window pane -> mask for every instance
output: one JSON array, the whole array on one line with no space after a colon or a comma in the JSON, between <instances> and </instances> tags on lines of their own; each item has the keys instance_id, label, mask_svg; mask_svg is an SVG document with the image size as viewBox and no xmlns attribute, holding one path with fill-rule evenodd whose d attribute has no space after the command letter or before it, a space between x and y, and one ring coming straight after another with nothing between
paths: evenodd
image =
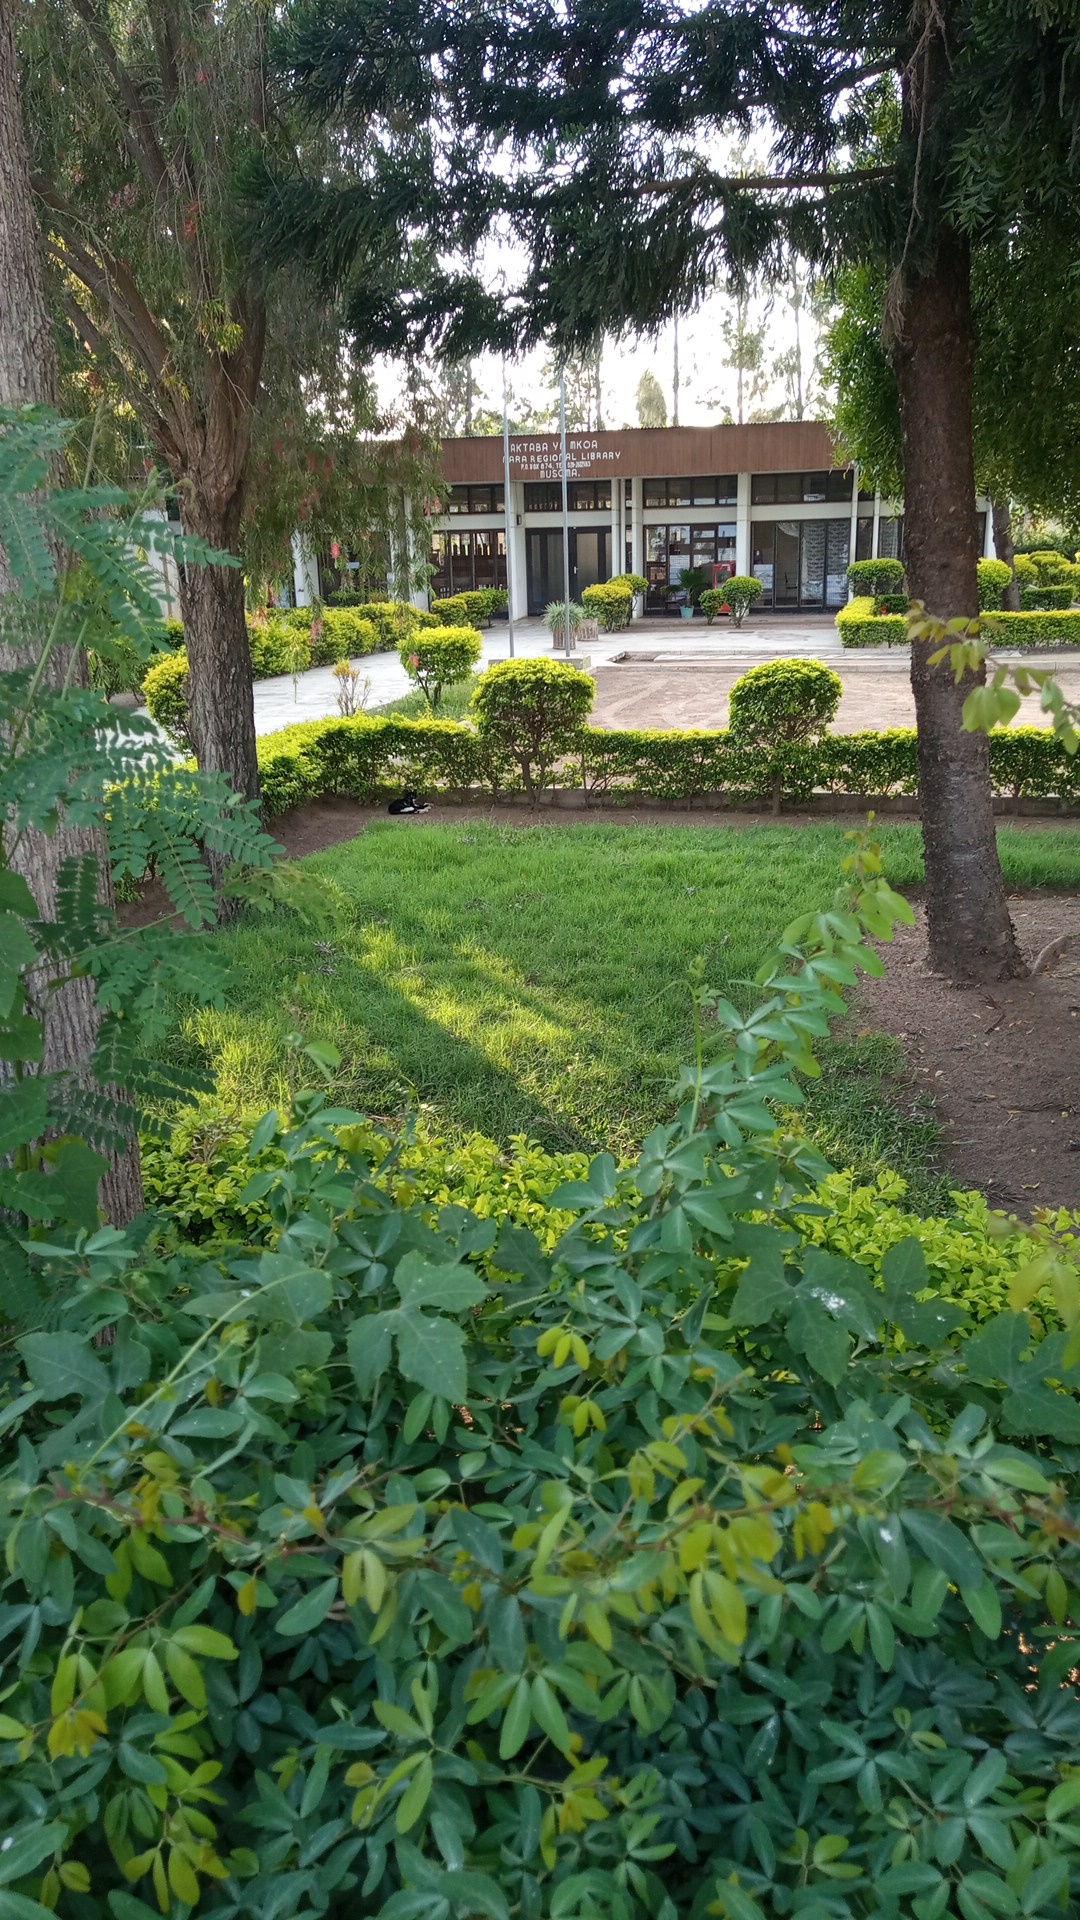
<instances>
[{"instance_id":1,"label":"window pane","mask_svg":"<svg viewBox=\"0 0 1080 1920\"><path fill-rule=\"evenodd\" d=\"M447 508L447 514L466 514L469 510L469 488L465 486L454 486L451 490Z\"/></svg>"},{"instance_id":2,"label":"window pane","mask_svg":"<svg viewBox=\"0 0 1080 1920\"><path fill-rule=\"evenodd\" d=\"M830 501L850 501L852 495L853 475L851 470L832 470L827 477L827 496Z\"/></svg>"},{"instance_id":3,"label":"window pane","mask_svg":"<svg viewBox=\"0 0 1080 1920\"><path fill-rule=\"evenodd\" d=\"M669 478L667 482L667 505L672 506L687 506L691 504L691 482L685 478Z\"/></svg>"},{"instance_id":4,"label":"window pane","mask_svg":"<svg viewBox=\"0 0 1080 1920\"><path fill-rule=\"evenodd\" d=\"M775 497L778 503L790 503L801 502L803 495L803 482L804 476L800 473L785 473L776 475L776 492Z\"/></svg>"},{"instance_id":5,"label":"window pane","mask_svg":"<svg viewBox=\"0 0 1080 1920\"><path fill-rule=\"evenodd\" d=\"M803 477L802 498L804 502L825 502L826 496L828 475L823 471L805 473Z\"/></svg>"},{"instance_id":6,"label":"window pane","mask_svg":"<svg viewBox=\"0 0 1080 1920\"><path fill-rule=\"evenodd\" d=\"M643 489L643 504L646 508L653 507L662 507L667 505L667 484L665 480L644 480Z\"/></svg>"},{"instance_id":7,"label":"window pane","mask_svg":"<svg viewBox=\"0 0 1080 1920\"><path fill-rule=\"evenodd\" d=\"M751 499L753 504L766 504L773 503L776 499L776 488L777 476L773 474L756 474L752 476L751 489Z\"/></svg>"},{"instance_id":8,"label":"window pane","mask_svg":"<svg viewBox=\"0 0 1080 1920\"><path fill-rule=\"evenodd\" d=\"M872 558L872 546L873 524L872 517L861 517L857 520L856 537L856 550L855 559L862 560Z\"/></svg>"},{"instance_id":9,"label":"window pane","mask_svg":"<svg viewBox=\"0 0 1080 1920\"><path fill-rule=\"evenodd\" d=\"M895 519L887 518L883 515L879 521L878 548L878 557L896 558L899 554L899 522Z\"/></svg>"},{"instance_id":10,"label":"window pane","mask_svg":"<svg viewBox=\"0 0 1080 1920\"><path fill-rule=\"evenodd\" d=\"M795 521L781 521L776 523L775 534L775 566L773 600L776 606L794 606L798 605L800 553L799 523Z\"/></svg>"},{"instance_id":11,"label":"window pane","mask_svg":"<svg viewBox=\"0 0 1080 1920\"><path fill-rule=\"evenodd\" d=\"M762 604L771 605L773 597L775 524L771 522L753 522L751 533L751 573L761 581L764 591Z\"/></svg>"},{"instance_id":12,"label":"window pane","mask_svg":"<svg viewBox=\"0 0 1080 1920\"><path fill-rule=\"evenodd\" d=\"M850 547L850 519L837 519L827 522L826 587L826 604L831 608L837 608L845 604L847 596L846 568L848 564Z\"/></svg>"},{"instance_id":13,"label":"window pane","mask_svg":"<svg viewBox=\"0 0 1080 1920\"><path fill-rule=\"evenodd\" d=\"M806 520L801 525L800 603L804 606L821 606L824 601L826 547L826 531L827 523L820 520Z\"/></svg>"},{"instance_id":14,"label":"window pane","mask_svg":"<svg viewBox=\"0 0 1080 1920\"><path fill-rule=\"evenodd\" d=\"M691 503L696 506L710 506L716 504L717 496L717 484L715 478L709 477L699 477L693 479L690 484Z\"/></svg>"},{"instance_id":15,"label":"window pane","mask_svg":"<svg viewBox=\"0 0 1080 1920\"><path fill-rule=\"evenodd\" d=\"M716 493L717 503L721 505L734 505L737 501L737 477L734 473L718 476L716 484Z\"/></svg>"},{"instance_id":16,"label":"window pane","mask_svg":"<svg viewBox=\"0 0 1080 1920\"><path fill-rule=\"evenodd\" d=\"M610 512L612 504L611 482L606 480L594 483L595 504L596 510L605 510Z\"/></svg>"},{"instance_id":17,"label":"window pane","mask_svg":"<svg viewBox=\"0 0 1080 1920\"><path fill-rule=\"evenodd\" d=\"M667 543L667 527L662 525L646 528L647 552L648 561L655 564L663 563L666 559Z\"/></svg>"}]
</instances>

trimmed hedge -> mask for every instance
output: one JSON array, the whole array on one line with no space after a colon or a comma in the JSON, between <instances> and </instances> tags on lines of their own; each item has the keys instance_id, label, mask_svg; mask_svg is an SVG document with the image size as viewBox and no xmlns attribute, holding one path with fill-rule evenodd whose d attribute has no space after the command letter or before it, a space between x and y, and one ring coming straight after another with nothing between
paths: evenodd
<instances>
[{"instance_id":1,"label":"trimmed hedge","mask_svg":"<svg viewBox=\"0 0 1080 1920\"><path fill-rule=\"evenodd\" d=\"M289 609L265 619L247 622L254 678L259 679L306 671L309 667L335 664L341 659L367 656L381 649L380 636L372 622L354 608ZM151 716L184 748L191 750L186 727L186 700L183 691L188 672L188 656L182 645L148 668L141 687ZM169 632L184 633L180 623L168 623Z\"/></svg>"},{"instance_id":2,"label":"trimmed hedge","mask_svg":"<svg viewBox=\"0 0 1080 1920\"><path fill-rule=\"evenodd\" d=\"M1003 596L1013 577L1012 570L1004 561L983 558L977 564L979 611L1001 609Z\"/></svg>"},{"instance_id":3,"label":"trimmed hedge","mask_svg":"<svg viewBox=\"0 0 1080 1920\"><path fill-rule=\"evenodd\" d=\"M1072 606L1074 594L1071 582L1057 585L1035 586L1025 586L1020 590L1020 611L1052 611L1066 609Z\"/></svg>"},{"instance_id":4,"label":"trimmed hedge","mask_svg":"<svg viewBox=\"0 0 1080 1920\"><path fill-rule=\"evenodd\" d=\"M837 614L836 623L843 647L858 648L883 645L903 644L907 637L907 618L901 613L882 615L876 613L877 601L870 594L855 598Z\"/></svg>"},{"instance_id":5,"label":"trimmed hedge","mask_svg":"<svg viewBox=\"0 0 1080 1920\"><path fill-rule=\"evenodd\" d=\"M876 596L876 612L878 616L901 614L907 615L909 608L909 596L905 593L887 593Z\"/></svg>"},{"instance_id":6,"label":"trimmed hedge","mask_svg":"<svg viewBox=\"0 0 1080 1920\"><path fill-rule=\"evenodd\" d=\"M799 803L821 792L870 797L909 797L918 792L917 735L913 729L827 735L813 744L763 749L741 743L728 731L611 731L585 726L559 763L555 784L596 797L635 795L671 802L686 802L721 793L736 802L768 799L778 769L785 798ZM458 796L477 790L493 795L521 789L521 777L513 763L461 722L362 716L302 723L259 740L258 749L266 812L271 815L336 794L369 803L407 785ZM997 796L1080 804L1080 756L1070 757L1049 729L1013 728L993 732L989 741L992 785Z\"/></svg>"},{"instance_id":7,"label":"trimmed hedge","mask_svg":"<svg viewBox=\"0 0 1080 1920\"><path fill-rule=\"evenodd\" d=\"M1066 610L1052 611L995 612L982 618L982 630L987 636L1011 647L1060 649L1080 646L1080 609Z\"/></svg>"},{"instance_id":8,"label":"trimmed hedge","mask_svg":"<svg viewBox=\"0 0 1080 1920\"><path fill-rule=\"evenodd\" d=\"M633 606L633 593L628 585L620 580L612 580L605 583L599 583L585 588L582 593L582 602L587 612L595 615L602 630L607 631L621 631L630 625Z\"/></svg>"}]
</instances>

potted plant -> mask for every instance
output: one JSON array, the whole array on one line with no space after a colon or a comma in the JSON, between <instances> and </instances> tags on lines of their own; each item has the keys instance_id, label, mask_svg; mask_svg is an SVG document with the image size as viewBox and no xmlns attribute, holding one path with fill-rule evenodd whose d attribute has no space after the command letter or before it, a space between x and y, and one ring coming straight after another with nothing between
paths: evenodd
<instances>
[{"instance_id":1,"label":"potted plant","mask_svg":"<svg viewBox=\"0 0 1080 1920\"><path fill-rule=\"evenodd\" d=\"M708 583L706 573L701 568L691 567L682 569L679 574L677 587L671 587L667 590L672 593L681 592L686 595L686 600L680 607L680 613L683 619L691 619L695 618L697 597L707 588Z\"/></svg>"}]
</instances>

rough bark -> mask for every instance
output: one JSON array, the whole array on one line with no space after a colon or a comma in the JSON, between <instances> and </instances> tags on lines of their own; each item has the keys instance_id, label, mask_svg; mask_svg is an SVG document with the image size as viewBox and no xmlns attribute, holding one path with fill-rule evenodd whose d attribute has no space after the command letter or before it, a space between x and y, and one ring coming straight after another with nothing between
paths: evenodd
<instances>
[{"instance_id":1,"label":"rough bark","mask_svg":"<svg viewBox=\"0 0 1080 1920\"><path fill-rule=\"evenodd\" d=\"M1012 568L1015 562L1011 512L1008 503L994 498L991 503L992 529L996 558ZM1009 611L1020 611L1019 585L1014 577L1003 593L1002 608Z\"/></svg>"},{"instance_id":2,"label":"rough bark","mask_svg":"<svg viewBox=\"0 0 1080 1920\"><path fill-rule=\"evenodd\" d=\"M15 0L0 0L0 151L4 156L0 181L0 404L57 403L57 368L53 333L45 297L41 240L31 194L29 160L21 105L15 31ZM94 1052L99 1026L93 980L79 979L52 993L43 977L30 983L45 1023L45 1071L82 1072ZM54 918L59 867L65 859L91 854L97 859L104 897L112 904L111 876L105 832L74 829L62 821L51 837L34 830L24 834L12 854L11 864L28 882L43 919ZM125 1224L143 1209L143 1194L137 1138L128 1151L112 1156L101 1190L102 1207L112 1224ZM25 664L27 654L8 631L0 634L0 669ZM62 683L70 663L63 653L55 655L47 675L54 686ZM0 598L12 592L13 582L5 552L0 545ZM74 665L73 678L86 685L86 658L80 655Z\"/></svg>"},{"instance_id":3,"label":"rough bark","mask_svg":"<svg viewBox=\"0 0 1080 1920\"><path fill-rule=\"evenodd\" d=\"M972 375L974 339L970 299L970 262L966 242L944 225L919 273L909 273L899 293L889 347L899 385L905 481L905 555L909 592L938 618L976 617L978 544L972 440ZM920 801L925 853L927 917L931 966L956 981L994 980L1023 972L1010 918L997 848L986 734L964 732L961 709L974 681L970 676L957 685L948 666L930 666L931 644L913 644L911 670L919 739Z\"/></svg>"},{"instance_id":4,"label":"rough bark","mask_svg":"<svg viewBox=\"0 0 1080 1920\"><path fill-rule=\"evenodd\" d=\"M190 734L200 769L227 774L235 791L249 800L259 798L251 657L245 617L244 577L240 567L209 566L183 568L180 585L180 598L190 672L188 698ZM201 536L220 551L237 552L240 511L240 490L224 501L209 500L192 486L183 496L181 510L186 532Z\"/></svg>"}]
</instances>

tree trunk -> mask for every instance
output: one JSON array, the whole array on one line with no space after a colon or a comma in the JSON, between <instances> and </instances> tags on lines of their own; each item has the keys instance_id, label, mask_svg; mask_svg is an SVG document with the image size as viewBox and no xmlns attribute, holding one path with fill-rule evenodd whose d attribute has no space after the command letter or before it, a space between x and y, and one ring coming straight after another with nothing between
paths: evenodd
<instances>
[{"instance_id":1,"label":"tree trunk","mask_svg":"<svg viewBox=\"0 0 1080 1920\"><path fill-rule=\"evenodd\" d=\"M991 502L992 528L996 557L1010 567L1014 568L1015 558L1011 513L1008 503L994 498ZM1003 610L1019 611L1020 606L1018 581L1014 577L1004 592L1001 603Z\"/></svg>"},{"instance_id":2,"label":"tree trunk","mask_svg":"<svg viewBox=\"0 0 1080 1920\"><path fill-rule=\"evenodd\" d=\"M246 624L244 579L241 567L210 566L184 567L180 590L186 649L191 669L189 685L189 730L200 769L225 774L240 797L257 800L260 792L256 747L251 656ZM240 493L220 507L193 489L181 498L185 531L202 537L218 550L237 553L240 516Z\"/></svg>"},{"instance_id":3,"label":"tree trunk","mask_svg":"<svg viewBox=\"0 0 1080 1920\"><path fill-rule=\"evenodd\" d=\"M31 195L28 153L20 99L14 0L0 0L0 150L5 154L0 183L0 404L17 406L30 403L57 404L57 371L54 336L45 298L40 234ZM75 979L57 992L50 992L45 975L30 982L30 992L45 1028L44 1071L82 1072L95 1051L99 1021L94 983L90 978ZM50 837L34 829L23 834L10 862L31 888L43 920L55 917L59 869L64 859L92 855L98 863L103 898L112 906L113 892L105 831L74 828L62 821ZM138 1140L127 1151L112 1155L99 1197L109 1222L124 1225L144 1209ZM0 669L25 664L26 654L0 638ZM51 685L62 685L69 664L65 653L57 652L46 671ZM14 585L6 554L0 545L0 597L11 593ZM71 678L86 685L86 657L79 655Z\"/></svg>"},{"instance_id":4,"label":"tree trunk","mask_svg":"<svg viewBox=\"0 0 1080 1920\"><path fill-rule=\"evenodd\" d=\"M889 347L899 386L905 481L905 559L910 594L938 618L976 617L978 544L972 441L972 372L974 340L970 301L970 262L966 241L942 226L924 272L911 275L900 292L901 305L890 329ZM1023 972L1008 909L996 841L986 734L963 731L962 710L973 676L956 685L949 666L930 666L931 644L913 644L911 669L918 730L921 810L926 868L926 906L931 966L956 981L988 981Z\"/></svg>"}]
</instances>

